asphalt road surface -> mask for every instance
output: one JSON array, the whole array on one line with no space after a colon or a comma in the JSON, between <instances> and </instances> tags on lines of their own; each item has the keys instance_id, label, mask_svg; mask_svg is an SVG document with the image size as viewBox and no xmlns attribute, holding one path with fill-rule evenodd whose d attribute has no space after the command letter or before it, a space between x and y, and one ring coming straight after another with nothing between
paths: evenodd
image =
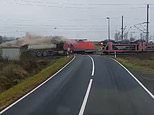
<instances>
[{"instance_id":1,"label":"asphalt road surface","mask_svg":"<svg viewBox=\"0 0 154 115\"><path fill-rule=\"evenodd\" d=\"M97 56L77 55L73 62L72 62L59 73L50 80L35 91L26 97L21 100L13 106L4 111L1 115L154 115L154 100L153 96L142 84L132 77L132 75L121 66L117 62L112 59L108 57L102 56Z\"/></svg>"}]
</instances>

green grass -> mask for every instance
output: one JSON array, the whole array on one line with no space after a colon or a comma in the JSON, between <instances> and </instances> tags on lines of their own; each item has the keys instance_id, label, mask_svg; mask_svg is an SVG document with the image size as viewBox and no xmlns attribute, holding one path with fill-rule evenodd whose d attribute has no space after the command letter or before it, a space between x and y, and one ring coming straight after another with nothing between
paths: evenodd
<instances>
[{"instance_id":1,"label":"green grass","mask_svg":"<svg viewBox=\"0 0 154 115\"><path fill-rule=\"evenodd\" d=\"M15 86L0 94L0 110L1 110L19 98L37 86L48 78L55 73L67 63L73 58L71 57L64 57L57 60L57 61L45 69L44 69L40 72L37 74L22 81L22 82Z\"/></svg>"}]
</instances>

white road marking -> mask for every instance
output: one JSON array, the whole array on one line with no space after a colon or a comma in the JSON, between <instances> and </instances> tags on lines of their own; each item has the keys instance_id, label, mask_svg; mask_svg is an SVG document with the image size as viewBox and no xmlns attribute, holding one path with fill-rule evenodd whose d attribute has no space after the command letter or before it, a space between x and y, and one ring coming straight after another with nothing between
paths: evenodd
<instances>
[{"instance_id":1,"label":"white road marking","mask_svg":"<svg viewBox=\"0 0 154 115\"><path fill-rule=\"evenodd\" d=\"M92 68L93 66L91 76L94 76L95 71L95 67L94 60L91 56L89 56L92 62Z\"/></svg>"},{"instance_id":2,"label":"white road marking","mask_svg":"<svg viewBox=\"0 0 154 115\"><path fill-rule=\"evenodd\" d=\"M94 79L90 79L90 80L86 94L83 101L82 105L80 109L79 115L83 115L84 113L84 112L87 102L91 88L93 80Z\"/></svg>"},{"instance_id":3,"label":"white road marking","mask_svg":"<svg viewBox=\"0 0 154 115\"><path fill-rule=\"evenodd\" d=\"M154 95L140 82L127 68L119 62L117 60L113 59L115 61L127 71L139 84L150 96L154 99Z\"/></svg>"},{"instance_id":4,"label":"white road marking","mask_svg":"<svg viewBox=\"0 0 154 115\"><path fill-rule=\"evenodd\" d=\"M50 80L59 73L72 62L74 61L75 57L74 55L74 58L62 68L57 72L45 81L35 88L25 95L10 105L4 109L5 110L0 111L0 115L7 111L9 109L22 100L31 94L39 88Z\"/></svg>"},{"instance_id":5,"label":"white road marking","mask_svg":"<svg viewBox=\"0 0 154 115\"><path fill-rule=\"evenodd\" d=\"M90 81L87 89L86 94L83 101L82 105L80 109L79 115L83 115L84 113L84 112L88 99L91 88L93 80L94 79L90 79ZM90 56L89 56L92 62L92 71L91 76L94 76L95 70L95 66L94 59Z\"/></svg>"}]
</instances>

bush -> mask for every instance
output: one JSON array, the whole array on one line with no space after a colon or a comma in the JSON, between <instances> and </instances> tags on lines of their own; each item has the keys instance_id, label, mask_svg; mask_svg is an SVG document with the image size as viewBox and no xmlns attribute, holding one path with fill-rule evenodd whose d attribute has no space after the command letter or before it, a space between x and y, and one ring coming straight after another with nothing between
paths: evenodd
<instances>
[{"instance_id":1,"label":"bush","mask_svg":"<svg viewBox=\"0 0 154 115\"><path fill-rule=\"evenodd\" d=\"M17 84L22 80L26 78L28 75L27 71L24 70L20 65L10 64L8 65L3 68L2 69L1 73L0 74L0 80L1 84L0 85L1 91L3 91Z\"/></svg>"},{"instance_id":2,"label":"bush","mask_svg":"<svg viewBox=\"0 0 154 115\"><path fill-rule=\"evenodd\" d=\"M54 61L53 59L47 58L40 58L32 57L24 55L23 57L22 55L22 60L18 61L2 60L0 60L0 94L3 90L4 91L19 83L23 80L29 77L34 75L40 71L44 68L48 66L48 65L53 63Z\"/></svg>"}]
</instances>

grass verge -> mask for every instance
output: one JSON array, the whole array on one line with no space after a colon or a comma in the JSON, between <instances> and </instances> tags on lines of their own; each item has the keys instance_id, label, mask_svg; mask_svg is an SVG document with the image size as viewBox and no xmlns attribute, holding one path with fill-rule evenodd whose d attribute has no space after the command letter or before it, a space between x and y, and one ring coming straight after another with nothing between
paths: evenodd
<instances>
[{"instance_id":1,"label":"grass verge","mask_svg":"<svg viewBox=\"0 0 154 115\"><path fill-rule=\"evenodd\" d=\"M134 63L132 63L128 60L120 58L116 59L126 67L132 70L141 70L146 73L149 73L154 72L154 70L148 67L142 66L138 64Z\"/></svg>"},{"instance_id":2,"label":"grass verge","mask_svg":"<svg viewBox=\"0 0 154 115\"><path fill-rule=\"evenodd\" d=\"M47 69L43 69L42 71L35 75L26 79L20 83L4 92L0 94L0 110L4 109L7 106L12 103L19 98L37 86L51 76L55 73L67 63L73 58L71 57L64 57L62 58L61 58L55 61L55 63L54 63L46 68Z\"/></svg>"},{"instance_id":3,"label":"grass verge","mask_svg":"<svg viewBox=\"0 0 154 115\"><path fill-rule=\"evenodd\" d=\"M118 61L131 70L135 70L144 72L145 73L154 73L154 67L153 69L154 64L153 66L154 60L140 59L132 57L128 57L130 58L117 58Z\"/></svg>"}]
</instances>

